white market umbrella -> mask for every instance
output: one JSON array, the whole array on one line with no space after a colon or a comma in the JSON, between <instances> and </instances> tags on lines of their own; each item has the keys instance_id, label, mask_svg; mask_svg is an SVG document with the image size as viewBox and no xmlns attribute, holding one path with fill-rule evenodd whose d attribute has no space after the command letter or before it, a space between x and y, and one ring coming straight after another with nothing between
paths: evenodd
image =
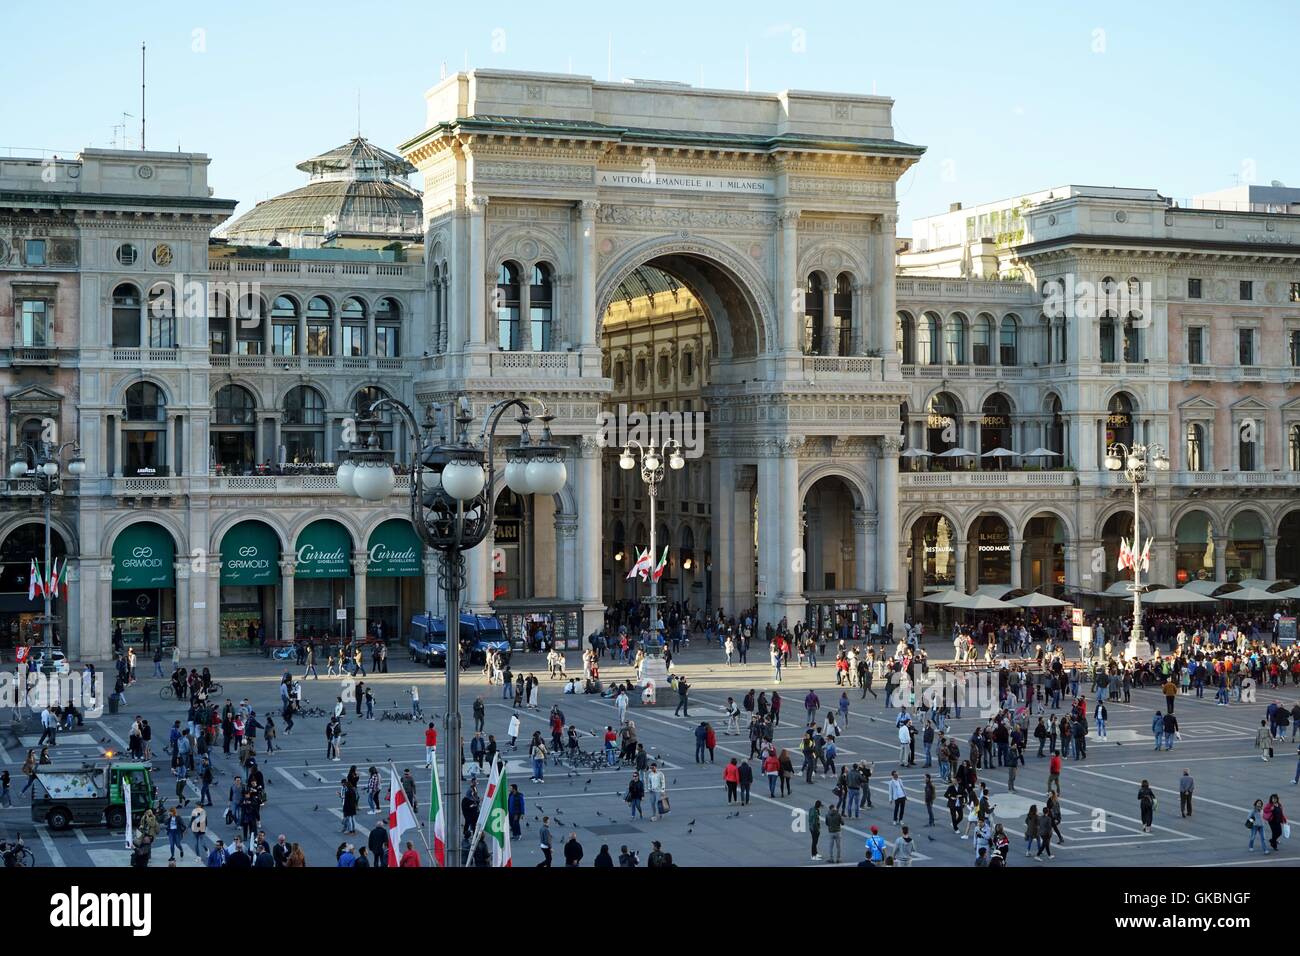
<instances>
[{"instance_id":1,"label":"white market umbrella","mask_svg":"<svg viewBox=\"0 0 1300 956\"><path fill-rule=\"evenodd\" d=\"M1029 452L1023 454L1022 457L1031 458L1062 457L1060 453L1043 447L1039 447Z\"/></svg>"},{"instance_id":2,"label":"white market umbrella","mask_svg":"<svg viewBox=\"0 0 1300 956\"><path fill-rule=\"evenodd\" d=\"M1183 589L1204 595L1212 595L1214 591L1225 586L1226 582L1220 581L1196 580L1185 585Z\"/></svg>"},{"instance_id":3,"label":"white market umbrella","mask_svg":"<svg viewBox=\"0 0 1300 956\"><path fill-rule=\"evenodd\" d=\"M986 595L998 599L1002 599L1008 594L1016 589L1007 584L987 584L978 586L973 593L979 595Z\"/></svg>"},{"instance_id":4,"label":"white market umbrella","mask_svg":"<svg viewBox=\"0 0 1300 956\"><path fill-rule=\"evenodd\" d=\"M1019 453L1009 449L999 447L983 453L980 457L991 458L1019 457Z\"/></svg>"},{"instance_id":5,"label":"white market umbrella","mask_svg":"<svg viewBox=\"0 0 1300 956\"><path fill-rule=\"evenodd\" d=\"M954 589L947 589L929 595L921 599L923 602L941 605L948 605L967 596L965 593Z\"/></svg>"},{"instance_id":6,"label":"white market umbrella","mask_svg":"<svg viewBox=\"0 0 1300 956\"><path fill-rule=\"evenodd\" d=\"M958 446L938 454L936 457L945 458L978 457L976 453Z\"/></svg>"},{"instance_id":7,"label":"white market umbrella","mask_svg":"<svg viewBox=\"0 0 1300 956\"><path fill-rule=\"evenodd\" d=\"M1143 594L1140 601L1144 604L1163 605L1176 605L1207 604L1216 603L1216 599L1210 596L1199 593L1187 587L1181 588L1161 588Z\"/></svg>"},{"instance_id":8,"label":"white market umbrella","mask_svg":"<svg viewBox=\"0 0 1300 956\"><path fill-rule=\"evenodd\" d=\"M1283 600L1284 599L1291 600L1300 599L1300 585L1280 592L1273 592L1272 595L1275 599Z\"/></svg>"},{"instance_id":9,"label":"white market umbrella","mask_svg":"<svg viewBox=\"0 0 1300 956\"><path fill-rule=\"evenodd\" d=\"M1131 581L1127 580L1118 580L1099 594L1100 596L1111 598L1131 598L1133 592L1130 588Z\"/></svg>"},{"instance_id":10,"label":"white market umbrella","mask_svg":"<svg viewBox=\"0 0 1300 956\"><path fill-rule=\"evenodd\" d=\"M909 458L914 458L933 457L933 453L927 450L918 448L908 448L901 452L900 457Z\"/></svg>"},{"instance_id":11,"label":"white market umbrella","mask_svg":"<svg viewBox=\"0 0 1300 956\"><path fill-rule=\"evenodd\" d=\"M957 609L979 611L1010 610L1020 610L1018 605L992 597L986 594L975 594L967 596L963 599L949 604L948 608Z\"/></svg>"},{"instance_id":12,"label":"white market umbrella","mask_svg":"<svg viewBox=\"0 0 1300 956\"><path fill-rule=\"evenodd\" d=\"M1024 595L1011 599L1010 603L1025 608L1051 608L1069 606L1070 602L1061 600L1036 592L1029 592Z\"/></svg>"},{"instance_id":13,"label":"white market umbrella","mask_svg":"<svg viewBox=\"0 0 1300 956\"><path fill-rule=\"evenodd\" d=\"M1271 602L1278 600L1278 595L1253 587L1247 587L1236 591L1219 595L1220 599L1246 603Z\"/></svg>"},{"instance_id":14,"label":"white market umbrella","mask_svg":"<svg viewBox=\"0 0 1300 956\"><path fill-rule=\"evenodd\" d=\"M1236 582L1243 588L1248 588L1252 587L1264 591L1268 591L1281 582L1277 580L1271 580L1251 578Z\"/></svg>"}]
</instances>

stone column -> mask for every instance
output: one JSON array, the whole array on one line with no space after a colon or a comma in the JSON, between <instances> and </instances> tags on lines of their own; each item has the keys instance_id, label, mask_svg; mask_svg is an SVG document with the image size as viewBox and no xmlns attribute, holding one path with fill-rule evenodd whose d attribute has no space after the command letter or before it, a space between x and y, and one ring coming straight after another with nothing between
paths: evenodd
<instances>
[{"instance_id":1,"label":"stone column","mask_svg":"<svg viewBox=\"0 0 1300 956\"><path fill-rule=\"evenodd\" d=\"M924 536L917 529L912 536L912 579L909 597L911 602L914 606L924 598L925 576L925 543Z\"/></svg>"},{"instance_id":2,"label":"stone column","mask_svg":"<svg viewBox=\"0 0 1300 956\"><path fill-rule=\"evenodd\" d=\"M220 577L221 557L219 552L208 552L204 586L206 608L205 617L204 639L201 645L206 656L220 656Z\"/></svg>"},{"instance_id":3,"label":"stone column","mask_svg":"<svg viewBox=\"0 0 1300 956\"><path fill-rule=\"evenodd\" d=\"M803 534L797 534L794 547L798 547L802 544L806 545L806 563L807 573L804 579L809 590L822 590L824 579L824 567L825 559L822 516L819 510L809 511L802 507L795 511L803 516Z\"/></svg>"},{"instance_id":4,"label":"stone column","mask_svg":"<svg viewBox=\"0 0 1300 956\"><path fill-rule=\"evenodd\" d=\"M1276 536L1264 537L1264 547L1265 561L1263 577L1268 580L1274 580L1276 573L1276 556L1278 540Z\"/></svg>"},{"instance_id":5,"label":"stone column","mask_svg":"<svg viewBox=\"0 0 1300 956\"><path fill-rule=\"evenodd\" d=\"M423 552L424 611L437 617L442 614L442 593L439 583L439 574L441 566L441 556L439 552L426 547Z\"/></svg>"},{"instance_id":6,"label":"stone column","mask_svg":"<svg viewBox=\"0 0 1300 956\"><path fill-rule=\"evenodd\" d=\"M1022 562L1024 541L1019 538L1011 538L1010 543L1011 550L1010 583L1011 588L1023 588L1023 571ZM1029 585L1032 589L1033 584Z\"/></svg>"},{"instance_id":7,"label":"stone column","mask_svg":"<svg viewBox=\"0 0 1300 956\"><path fill-rule=\"evenodd\" d=\"M308 354L307 338L307 330L306 307L304 304L298 317L296 354L299 356L304 356Z\"/></svg>"},{"instance_id":8,"label":"stone column","mask_svg":"<svg viewBox=\"0 0 1300 956\"><path fill-rule=\"evenodd\" d=\"M727 608L733 614L748 608L756 589L755 574L754 529L754 494L757 484L757 468L752 474L746 469L743 475L737 473L730 493L733 503L731 510L732 521L730 528L731 579L727 583L733 590L733 604Z\"/></svg>"},{"instance_id":9,"label":"stone column","mask_svg":"<svg viewBox=\"0 0 1300 956\"><path fill-rule=\"evenodd\" d=\"M577 320L578 326L576 339L581 349L595 348L598 344L600 319L596 314L596 254L595 250L596 216L600 204L592 199L578 202L580 261L577 278L578 286Z\"/></svg>"},{"instance_id":10,"label":"stone column","mask_svg":"<svg viewBox=\"0 0 1300 956\"><path fill-rule=\"evenodd\" d=\"M967 593L966 584L966 572L968 541L959 537L953 543L955 562L954 589L962 593Z\"/></svg>"},{"instance_id":11,"label":"stone column","mask_svg":"<svg viewBox=\"0 0 1300 956\"><path fill-rule=\"evenodd\" d=\"M879 216L871 236L874 246L872 253L872 278L871 282L872 304L871 312L876 346L885 360L887 378L891 368L897 369L902 357L896 352L893 326L895 318L895 239L897 216L893 214Z\"/></svg>"},{"instance_id":12,"label":"stone column","mask_svg":"<svg viewBox=\"0 0 1300 956\"><path fill-rule=\"evenodd\" d=\"M342 327L340 306L336 306L333 310L332 319L331 344L329 354L334 359L332 363L335 368L339 367L338 357L343 355L343 348Z\"/></svg>"},{"instance_id":13,"label":"stone column","mask_svg":"<svg viewBox=\"0 0 1300 956\"><path fill-rule=\"evenodd\" d=\"M1064 570L1067 588L1076 588L1081 587L1078 571L1078 556L1074 548L1067 544L1064 550Z\"/></svg>"},{"instance_id":14,"label":"stone column","mask_svg":"<svg viewBox=\"0 0 1300 956\"><path fill-rule=\"evenodd\" d=\"M90 571L83 576L87 584L94 586L94 599L83 603L82 624L83 654L93 660L112 660L111 636L112 632L112 591L113 565L111 557L90 564L98 564L98 574L92 578Z\"/></svg>"},{"instance_id":15,"label":"stone column","mask_svg":"<svg viewBox=\"0 0 1300 956\"><path fill-rule=\"evenodd\" d=\"M787 208L778 215L780 230L780 266L777 315L780 334L781 351L795 355L799 350L798 339L803 313L803 304L798 297L801 286L797 272L797 225L800 214L799 210Z\"/></svg>"},{"instance_id":16,"label":"stone column","mask_svg":"<svg viewBox=\"0 0 1300 956\"><path fill-rule=\"evenodd\" d=\"M761 450L765 453L758 460L758 567L759 579L755 587L758 596L759 616L762 623L776 624L780 617L777 598L781 585L780 570L791 556L782 554L780 515L781 498L780 491L780 462L776 455L775 442L771 442Z\"/></svg>"},{"instance_id":17,"label":"stone column","mask_svg":"<svg viewBox=\"0 0 1300 956\"><path fill-rule=\"evenodd\" d=\"M468 317L467 344L471 346L482 346L486 344L486 268L485 254L486 210L489 199L485 196L474 196L469 201L470 209L468 263L466 271L468 286Z\"/></svg>"},{"instance_id":18,"label":"stone column","mask_svg":"<svg viewBox=\"0 0 1300 956\"><path fill-rule=\"evenodd\" d=\"M354 591L354 620L353 635L358 640L363 640L367 632L368 606L368 568L369 552L364 549L358 549L353 552L352 562Z\"/></svg>"},{"instance_id":19,"label":"stone column","mask_svg":"<svg viewBox=\"0 0 1300 956\"><path fill-rule=\"evenodd\" d=\"M554 518L554 532L556 537L557 553L556 580L555 592L558 599L564 601L573 601L577 599L577 578L586 568L579 570L578 515L557 513Z\"/></svg>"},{"instance_id":20,"label":"stone column","mask_svg":"<svg viewBox=\"0 0 1300 956\"><path fill-rule=\"evenodd\" d=\"M732 548L735 522L735 459L720 455L712 460L710 472L710 512L713 526L711 559L715 581L721 582L714 601L715 609L720 607L728 613L735 613L735 579Z\"/></svg>"},{"instance_id":21,"label":"stone column","mask_svg":"<svg viewBox=\"0 0 1300 956\"><path fill-rule=\"evenodd\" d=\"M855 579L854 586L856 590L870 593L876 591L876 544L877 522L875 517L860 509L856 509L853 513L854 544L855 550Z\"/></svg>"},{"instance_id":22,"label":"stone column","mask_svg":"<svg viewBox=\"0 0 1300 956\"><path fill-rule=\"evenodd\" d=\"M779 442L778 507L779 534L781 543L780 570L780 614L787 617L790 626L803 619L803 574L793 557L803 544L801 530L802 502L799 490L799 452L804 442L803 437L792 437Z\"/></svg>"},{"instance_id":23,"label":"stone column","mask_svg":"<svg viewBox=\"0 0 1300 956\"><path fill-rule=\"evenodd\" d=\"M584 637L603 626L604 608L603 602L602 489L602 450L593 436L585 436L578 447L575 498L577 505L576 543L577 575L576 597L582 604L582 625Z\"/></svg>"},{"instance_id":24,"label":"stone column","mask_svg":"<svg viewBox=\"0 0 1300 956\"><path fill-rule=\"evenodd\" d=\"M176 598L175 620L176 630L175 638L183 657L194 656L194 641L196 634L192 624L192 609L190 567L187 560L175 560L174 567Z\"/></svg>"},{"instance_id":25,"label":"stone column","mask_svg":"<svg viewBox=\"0 0 1300 956\"><path fill-rule=\"evenodd\" d=\"M876 461L876 490L879 553L883 556L885 564L877 569L878 590L887 596L887 622L902 623L904 614L904 597L899 584L900 565L899 456L903 442L899 435L887 435L880 438L880 453Z\"/></svg>"},{"instance_id":26,"label":"stone column","mask_svg":"<svg viewBox=\"0 0 1300 956\"><path fill-rule=\"evenodd\" d=\"M832 356L838 354L836 348L838 340L831 337L836 327L834 319L834 299L835 281L834 277L829 277L827 282L822 291L822 311L823 317L820 355Z\"/></svg>"},{"instance_id":27,"label":"stone column","mask_svg":"<svg viewBox=\"0 0 1300 956\"><path fill-rule=\"evenodd\" d=\"M868 288L864 281L854 281L852 285L852 313L853 331L851 341L852 355L865 355L869 349L876 347L874 341L874 331L869 324L869 314L865 306L865 293Z\"/></svg>"},{"instance_id":28,"label":"stone column","mask_svg":"<svg viewBox=\"0 0 1300 956\"><path fill-rule=\"evenodd\" d=\"M64 596L65 610L64 615L66 620L64 638L65 652L69 660L82 660L81 602L82 598L80 560L75 557L68 557L68 590Z\"/></svg>"},{"instance_id":29,"label":"stone column","mask_svg":"<svg viewBox=\"0 0 1300 956\"><path fill-rule=\"evenodd\" d=\"M168 414L166 418L166 449L163 462L169 475L173 475L177 472L176 463L176 415Z\"/></svg>"},{"instance_id":30,"label":"stone column","mask_svg":"<svg viewBox=\"0 0 1300 956\"><path fill-rule=\"evenodd\" d=\"M296 561L296 552L292 551L283 552L279 565L281 573L281 639L291 641L296 638L295 613L295 596L294 592Z\"/></svg>"},{"instance_id":31,"label":"stone column","mask_svg":"<svg viewBox=\"0 0 1300 956\"><path fill-rule=\"evenodd\" d=\"M1229 540L1226 535L1216 535L1212 538L1214 550L1214 579L1220 583L1226 580L1226 548Z\"/></svg>"},{"instance_id":32,"label":"stone column","mask_svg":"<svg viewBox=\"0 0 1300 956\"><path fill-rule=\"evenodd\" d=\"M465 554L466 576L466 586L462 599L461 613L490 614L494 590L494 581L491 558L494 547L494 537L490 532L485 540Z\"/></svg>"}]
</instances>

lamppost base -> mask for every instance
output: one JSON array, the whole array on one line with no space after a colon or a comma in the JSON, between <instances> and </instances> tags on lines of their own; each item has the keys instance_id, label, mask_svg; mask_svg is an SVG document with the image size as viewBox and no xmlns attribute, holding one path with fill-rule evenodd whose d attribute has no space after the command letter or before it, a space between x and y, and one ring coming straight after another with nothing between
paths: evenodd
<instances>
[{"instance_id":1,"label":"lamppost base","mask_svg":"<svg viewBox=\"0 0 1300 956\"><path fill-rule=\"evenodd\" d=\"M1124 651L1124 659L1130 661L1145 661L1152 657L1149 643L1144 635L1131 635Z\"/></svg>"}]
</instances>

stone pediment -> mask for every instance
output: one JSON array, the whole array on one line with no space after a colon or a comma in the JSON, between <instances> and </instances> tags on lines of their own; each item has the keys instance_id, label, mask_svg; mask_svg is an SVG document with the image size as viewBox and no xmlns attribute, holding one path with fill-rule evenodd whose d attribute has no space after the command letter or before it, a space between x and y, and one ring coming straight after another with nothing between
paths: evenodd
<instances>
[{"instance_id":1,"label":"stone pediment","mask_svg":"<svg viewBox=\"0 0 1300 956\"><path fill-rule=\"evenodd\" d=\"M47 405L51 403L58 404L64 400L65 396L60 393L38 385L31 385L16 390L5 395L6 400L11 407L15 405Z\"/></svg>"}]
</instances>

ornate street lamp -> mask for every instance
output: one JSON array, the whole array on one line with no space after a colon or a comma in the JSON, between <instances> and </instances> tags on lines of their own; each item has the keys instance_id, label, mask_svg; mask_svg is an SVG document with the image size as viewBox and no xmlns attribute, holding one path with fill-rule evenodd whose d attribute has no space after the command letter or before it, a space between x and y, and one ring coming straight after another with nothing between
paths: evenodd
<instances>
[{"instance_id":1,"label":"ornate street lamp","mask_svg":"<svg viewBox=\"0 0 1300 956\"><path fill-rule=\"evenodd\" d=\"M491 529L495 431L506 411L518 410L519 443L506 448L505 482L516 494L557 494L568 481L564 450L553 444L549 423L554 419L542 400L514 398L495 403L487 409L478 441L470 441L471 407L464 395L458 399L451 440L438 426L438 419L448 410L437 404L431 405L422 428L410 407L398 400L386 397L371 404L357 427L371 429L367 442L342 448L337 478L341 491L374 503L387 499L397 483L392 464L393 452L380 448L374 426L377 413L390 409L400 414L419 444L410 464L410 518L423 543L440 554L439 583L445 593L447 642L446 667L445 778L442 805L446 820L445 861L448 867L460 866L461 722L459 712L459 679L460 657L459 626L461 594L465 586L464 553L484 541ZM541 407L542 439L534 443L528 428L533 419L530 400Z\"/></svg>"},{"instance_id":2,"label":"ornate street lamp","mask_svg":"<svg viewBox=\"0 0 1300 956\"><path fill-rule=\"evenodd\" d=\"M684 468L685 462L680 443L670 438L659 448L653 440L646 446L642 446L638 440L630 440L621 453L619 463L621 470L631 470L637 467L639 458L639 475L648 488L650 504L650 533L649 552L652 563L658 557L656 537L656 511L658 488L664 477L664 456L667 456L668 467L675 471ZM662 600L658 592L658 582L652 572L650 578L651 594L647 601L650 606L652 618L652 630L657 637L660 628L659 607ZM637 455L633 455L632 448L636 449Z\"/></svg>"},{"instance_id":3,"label":"ornate street lamp","mask_svg":"<svg viewBox=\"0 0 1300 956\"><path fill-rule=\"evenodd\" d=\"M9 474L15 485L22 479L30 476L42 494L44 522L44 550L45 574L51 574L51 516L53 495L62 485L62 457L65 449L73 448L73 456L67 464L68 474L77 479L85 473L86 463L76 442L68 442L57 446L43 442L22 442L18 447L21 456L10 465ZM55 673L53 654L53 628L59 621L52 615L52 598L48 583L44 590L44 614L35 621L41 626L43 651L42 672L47 675Z\"/></svg>"},{"instance_id":4,"label":"ornate street lamp","mask_svg":"<svg viewBox=\"0 0 1300 956\"><path fill-rule=\"evenodd\" d=\"M1133 547L1138 550L1138 556L1133 565L1133 581L1128 585L1133 594L1133 620L1128 645L1125 651L1125 657L1130 660L1145 659L1150 656L1149 645L1144 635L1141 620L1141 546L1139 500L1140 487L1147 477L1149 469L1157 471L1169 471L1170 463L1164 448L1158 444L1134 444L1130 446L1116 442L1108 447L1105 462L1107 470L1121 473L1132 484L1134 512Z\"/></svg>"}]
</instances>

